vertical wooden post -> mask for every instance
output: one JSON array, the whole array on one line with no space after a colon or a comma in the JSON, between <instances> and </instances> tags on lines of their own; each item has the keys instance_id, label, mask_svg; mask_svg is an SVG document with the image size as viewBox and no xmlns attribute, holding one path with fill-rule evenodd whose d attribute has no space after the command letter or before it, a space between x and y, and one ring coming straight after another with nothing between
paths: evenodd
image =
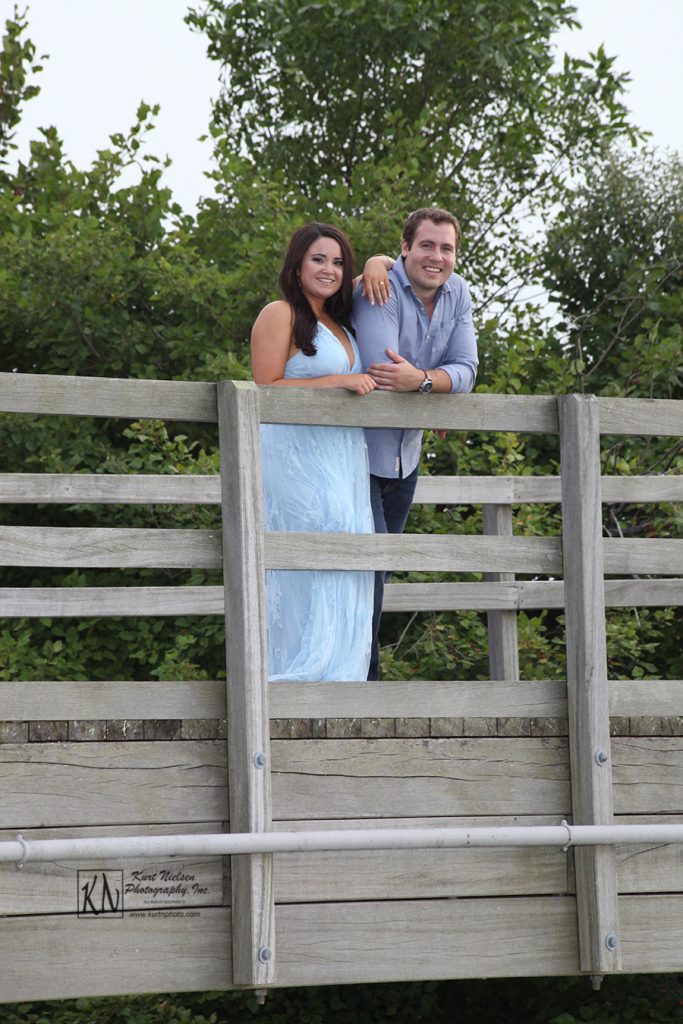
<instances>
[{"instance_id":1,"label":"vertical wooden post","mask_svg":"<svg viewBox=\"0 0 683 1024\"><path fill-rule=\"evenodd\" d=\"M608 697L602 537L602 523L598 405L595 396L570 395L558 397L561 449L561 466L569 734L573 814L574 824L611 824L613 803ZM578 926L581 970L597 974L621 969L615 851L613 847L575 848Z\"/></svg>"},{"instance_id":2,"label":"vertical wooden post","mask_svg":"<svg viewBox=\"0 0 683 1024\"><path fill-rule=\"evenodd\" d=\"M488 611L487 615L489 650L490 676L492 680L519 680L519 666L517 616L517 611ZM485 535L500 536L512 536L513 532L511 505L483 505L483 530ZM514 573L490 573L485 575L485 580L498 582L515 580Z\"/></svg>"},{"instance_id":3,"label":"vertical wooden post","mask_svg":"<svg viewBox=\"0 0 683 1024\"><path fill-rule=\"evenodd\" d=\"M259 389L251 382L225 381L217 384L219 437L221 456L222 523L225 601L230 826L232 832L259 832L269 830L271 823L270 754L265 625L265 572L260 447ZM275 975L274 918L272 870L272 855L233 856L231 865L232 891L233 980L236 985L258 986L274 982Z\"/></svg>"}]
</instances>

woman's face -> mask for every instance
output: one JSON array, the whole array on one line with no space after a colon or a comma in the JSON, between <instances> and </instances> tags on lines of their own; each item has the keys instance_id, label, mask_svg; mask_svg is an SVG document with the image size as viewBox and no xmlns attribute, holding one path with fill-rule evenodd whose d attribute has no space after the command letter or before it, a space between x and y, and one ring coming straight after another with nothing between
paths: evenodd
<instances>
[{"instance_id":1,"label":"woman's face","mask_svg":"<svg viewBox=\"0 0 683 1024\"><path fill-rule=\"evenodd\" d=\"M302 290L309 302L313 300L324 301L336 293L342 285L344 264L341 246L336 240L328 237L322 236L314 241L307 250L302 260L299 272L299 278Z\"/></svg>"}]
</instances>

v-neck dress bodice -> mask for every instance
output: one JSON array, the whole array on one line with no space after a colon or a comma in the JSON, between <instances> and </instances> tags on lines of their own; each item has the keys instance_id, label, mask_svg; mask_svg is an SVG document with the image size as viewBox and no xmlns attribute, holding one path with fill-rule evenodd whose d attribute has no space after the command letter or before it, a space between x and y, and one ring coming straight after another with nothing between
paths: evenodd
<instances>
[{"instance_id":1,"label":"v-neck dress bodice","mask_svg":"<svg viewBox=\"0 0 683 1024\"><path fill-rule=\"evenodd\" d=\"M268 570L266 593L269 679L363 681L367 676L370 653L374 578L371 571L300 571ZM373 533L373 520L370 502L367 451L363 428L270 424L261 427L265 525L267 531L291 531ZM355 339L348 337L355 357L351 366L344 346L327 327L319 323L315 338L316 354L309 357L298 351L286 362L285 377L291 380L362 371Z\"/></svg>"}]
</instances>

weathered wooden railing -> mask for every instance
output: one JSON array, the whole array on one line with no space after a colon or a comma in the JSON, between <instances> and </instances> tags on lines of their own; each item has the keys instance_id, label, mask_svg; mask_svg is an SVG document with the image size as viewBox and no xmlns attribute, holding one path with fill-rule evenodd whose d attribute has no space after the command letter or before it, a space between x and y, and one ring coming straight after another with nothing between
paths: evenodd
<instances>
[{"instance_id":1,"label":"weathered wooden railing","mask_svg":"<svg viewBox=\"0 0 683 1024\"><path fill-rule=\"evenodd\" d=\"M0 412L79 415L218 422L222 478L0 474L0 500L10 503L221 503L224 531L0 527L0 565L70 567L224 567L225 587L0 588L0 616L226 615L228 682L29 682L0 684L0 717L7 731L0 752L0 839L169 834L488 825L683 821L683 736L610 735L610 721L658 716L680 723L683 680L607 680L604 606L675 606L683 596L683 541L602 538L601 501L683 501L683 477L600 478L600 434L683 434L681 402L557 397L375 395L363 401L341 394L224 384L105 380L1 374ZM26 863L22 870L0 863L0 997L6 1000L101 993L453 977L680 970L683 965L683 870L679 846L625 846L576 849L338 851L233 857L228 890L216 858ZM270 421L560 433L562 478L421 478L417 501L485 505L484 537L263 534L259 474L258 423ZM388 610L479 609L490 616L491 681L267 684L265 680L263 595L265 567L410 570L488 574L482 583L390 583L385 604ZM76 742L35 743L42 721L215 721L227 718L227 739L152 739ZM515 631L519 608L565 608L568 665L566 682L520 681ZM517 502L562 502L563 538L512 536L510 509ZM302 731L277 727L292 720L311 724L306 738L276 739ZM498 736L477 727L483 720L505 723ZM516 581L514 573L552 578Z\"/></svg>"}]
</instances>

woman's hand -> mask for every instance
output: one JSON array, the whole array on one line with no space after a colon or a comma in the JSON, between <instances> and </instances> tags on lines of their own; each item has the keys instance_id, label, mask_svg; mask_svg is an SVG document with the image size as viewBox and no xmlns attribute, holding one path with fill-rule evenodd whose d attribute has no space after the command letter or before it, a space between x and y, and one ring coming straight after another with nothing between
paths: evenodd
<instances>
[{"instance_id":1,"label":"woman's hand","mask_svg":"<svg viewBox=\"0 0 683 1024\"><path fill-rule=\"evenodd\" d=\"M387 272L394 266L394 259L380 254L371 257L366 261L362 276L362 295L368 298L370 304L374 305L375 301L382 306L388 299L390 292L390 285Z\"/></svg>"},{"instance_id":2,"label":"woman's hand","mask_svg":"<svg viewBox=\"0 0 683 1024\"><path fill-rule=\"evenodd\" d=\"M344 388L354 393L361 395L367 394L375 389L376 385L373 379L367 374L347 374L342 376L342 384Z\"/></svg>"}]
</instances>

